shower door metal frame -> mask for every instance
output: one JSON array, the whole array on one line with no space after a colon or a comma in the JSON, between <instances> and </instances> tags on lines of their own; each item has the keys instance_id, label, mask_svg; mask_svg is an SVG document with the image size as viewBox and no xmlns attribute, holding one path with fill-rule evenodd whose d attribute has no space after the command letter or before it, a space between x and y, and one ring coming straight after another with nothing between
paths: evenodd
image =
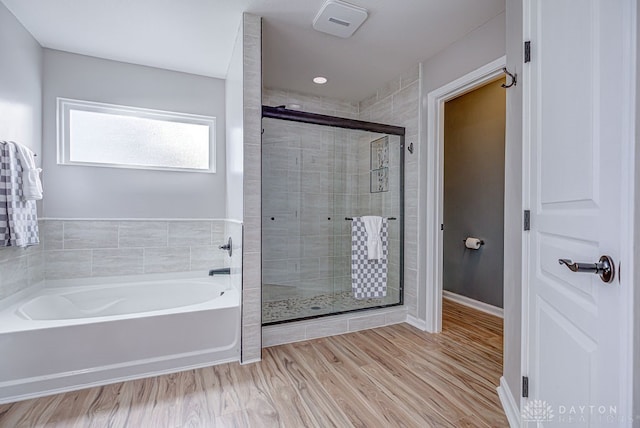
<instances>
[{"instance_id":1,"label":"shower door metal frame","mask_svg":"<svg viewBox=\"0 0 640 428\"><path fill-rule=\"evenodd\" d=\"M405 164L405 128L397 126L345 118L287 109L283 106L277 107L266 106L262 105L262 118L269 118L325 126L399 136L400 140L400 218L399 225L400 229L399 238L400 243L399 254L399 302L397 303L348 310L308 316L286 320L263 323L262 326L282 324L356 312L400 306L404 305L404 240L405 218L404 211Z\"/></svg>"}]
</instances>

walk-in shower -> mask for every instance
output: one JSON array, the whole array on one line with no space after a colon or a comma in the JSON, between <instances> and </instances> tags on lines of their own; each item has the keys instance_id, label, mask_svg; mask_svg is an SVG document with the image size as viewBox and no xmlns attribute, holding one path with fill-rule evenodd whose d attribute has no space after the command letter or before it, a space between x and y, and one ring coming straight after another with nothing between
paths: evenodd
<instances>
[{"instance_id":1,"label":"walk-in shower","mask_svg":"<svg viewBox=\"0 0 640 428\"><path fill-rule=\"evenodd\" d=\"M263 324L272 324L334 314L402 304L403 298L404 128L265 106L263 110L262 165L262 246ZM352 289L351 265L352 251L352 218L362 216L380 216L387 219L386 295L382 297L356 299Z\"/></svg>"}]
</instances>

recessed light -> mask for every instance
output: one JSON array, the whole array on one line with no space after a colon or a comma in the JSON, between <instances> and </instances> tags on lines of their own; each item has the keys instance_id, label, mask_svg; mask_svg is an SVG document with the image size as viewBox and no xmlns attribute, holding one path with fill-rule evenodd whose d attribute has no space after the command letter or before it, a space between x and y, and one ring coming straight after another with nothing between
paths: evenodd
<instances>
[{"instance_id":1,"label":"recessed light","mask_svg":"<svg viewBox=\"0 0 640 428\"><path fill-rule=\"evenodd\" d=\"M327 78L320 76L313 78L313 82L321 85L327 83Z\"/></svg>"}]
</instances>

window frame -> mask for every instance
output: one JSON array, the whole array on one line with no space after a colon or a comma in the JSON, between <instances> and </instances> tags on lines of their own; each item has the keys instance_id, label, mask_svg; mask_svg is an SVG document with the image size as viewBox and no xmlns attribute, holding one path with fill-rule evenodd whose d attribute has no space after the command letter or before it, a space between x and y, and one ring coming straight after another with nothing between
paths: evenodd
<instances>
[{"instance_id":1,"label":"window frame","mask_svg":"<svg viewBox=\"0 0 640 428\"><path fill-rule=\"evenodd\" d=\"M216 173L216 117L137 107L67 98L56 97L57 148L57 164L65 166L83 166L145 170L210 173ZM207 169L173 167L166 167L155 165L143 165L80 161L71 161L70 156L70 110L102 113L180 123L203 125L209 126L209 165Z\"/></svg>"}]
</instances>

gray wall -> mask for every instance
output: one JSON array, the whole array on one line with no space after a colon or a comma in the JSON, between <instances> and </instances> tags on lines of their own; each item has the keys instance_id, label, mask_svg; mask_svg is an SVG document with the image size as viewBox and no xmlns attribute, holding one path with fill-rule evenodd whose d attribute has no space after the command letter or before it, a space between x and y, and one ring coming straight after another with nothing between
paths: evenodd
<instances>
[{"instance_id":1,"label":"gray wall","mask_svg":"<svg viewBox=\"0 0 640 428\"><path fill-rule=\"evenodd\" d=\"M244 173L243 154L243 121L244 117L243 110L243 26L240 25L237 35L225 82L226 139L226 218L241 221L243 217L243 177Z\"/></svg>"},{"instance_id":2,"label":"gray wall","mask_svg":"<svg viewBox=\"0 0 640 428\"><path fill-rule=\"evenodd\" d=\"M231 236L233 243L233 252L230 258L231 282L238 289L242 289L243 232L243 196L244 162L243 156L244 144L244 97L243 93L244 71L244 17L239 26L225 82L226 141L226 218L225 239ZM253 316L260 313L260 295L259 290L251 295L251 299L247 299L243 292L243 307L251 307ZM242 322L253 321L244 311Z\"/></svg>"},{"instance_id":3,"label":"gray wall","mask_svg":"<svg viewBox=\"0 0 640 428\"><path fill-rule=\"evenodd\" d=\"M0 69L0 140L13 140L29 147L35 152L39 154L41 150L42 127L41 120L42 105L41 98L42 64L42 49L38 43L17 20L5 6L0 1L0 61L2 65Z\"/></svg>"},{"instance_id":4,"label":"gray wall","mask_svg":"<svg viewBox=\"0 0 640 428\"><path fill-rule=\"evenodd\" d=\"M504 279L504 333L503 366L504 378L515 400L516 404L520 404L519 396L521 376L522 260L522 224L523 219L522 174L522 86L518 85L507 90L507 108L505 150L505 212ZM507 69L521 77L523 61L523 29L522 0L506 0L507 26Z\"/></svg>"},{"instance_id":5,"label":"gray wall","mask_svg":"<svg viewBox=\"0 0 640 428\"><path fill-rule=\"evenodd\" d=\"M38 43L24 28L4 5L0 3L0 140L14 140L29 147L40 156L42 151L41 139L42 135L41 114L42 110L41 95L42 69L42 49ZM0 299L7 297L28 287L42 280L42 246L34 246L27 249L15 248L0 248ZM39 156L37 159L38 163L43 157ZM42 205L38 204L39 213Z\"/></svg>"},{"instance_id":6,"label":"gray wall","mask_svg":"<svg viewBox=\"0 0 640 428\"><path fill-rule=\"evenodd\" d=\"M505 91L501 86L505 79L500 79L445 103L444 126L444 237L443 289L498 307L503 307L503 300L504 178ZM467 249L462 241L468 237L481 238L485 244L478 250Z\"/></svg>"},{"instance_id":7,"label":"gray wall","mask_svg":"<svg viewBox=\"0 0 640 428\"><path fill-rule=\"evenodd\" d=\"M439 53L423 63L422 84L421 94L423 106L426 105L427 94L432 91L439 88L504 55L506 39L505 34L505 13L496 17ZM425 192L427 180L433 179L430 172L424 168L420 169L421 195L419 209L420 213L426 213L426 196ZM425 296L426 290L426 284L424 268L424 263L421 259L419 282L418 296ZM422 298L418 300L418 319L427 320L426 299ZM426 144L426 136L427 108L423 108L421 119L423 126L421 144ZM439 231L428 231L426 227L426 216L421 214L419 230L422 237L429 233L439 233ZM420 239L419 252L421 258L429 252L426 246L426 239ZM427 162L422 155L421 162ZM426 149L420 152L426 153Z\"/></svg>"},{"instance_id":8,"label":"gray wall","mask_svg":"<svg viewBox=\"0 0 640 428\"><path fill-rule=\"evenodd\" d=\"M44 59L43 126L43 177L45 189L44 214L50 218L224 218L226 214L225 203L226 162L225 147L225 85L223 80L170 71L45 49ZM56 97L61 97L212 116L216 116L216 174L56 165Z\"/></svg>"},{"instance_id":9,"label":"gray wall","mask_svg":"<svg viewBox=\"0 0 640 428\"><path fill-rule=\"evenodd\" d=\"M640 360L640 292L634 287L633 341L634 345L633 350L633 355L634 361ZM635 120L636 142L640 140L640 73L637 72L640 68L640 31L636 30L636 46L637 52L636 61L636 116ZM635 363L633 377L633 415L640 415L640 367ZM635 186L635 208L634 231L634 242L640 242L640 186ZM636 246L634 249L634 266L637 266L634 270L634 284L640 284L640 267L640 249ZM635 170L636 177L634 183L640 183L640 151L636 147ZM640 8L636 8L637 17L635 22L640 22ZM636 421L636 426L640 426L640 421Z\"/></svg>"}]
</instances>

